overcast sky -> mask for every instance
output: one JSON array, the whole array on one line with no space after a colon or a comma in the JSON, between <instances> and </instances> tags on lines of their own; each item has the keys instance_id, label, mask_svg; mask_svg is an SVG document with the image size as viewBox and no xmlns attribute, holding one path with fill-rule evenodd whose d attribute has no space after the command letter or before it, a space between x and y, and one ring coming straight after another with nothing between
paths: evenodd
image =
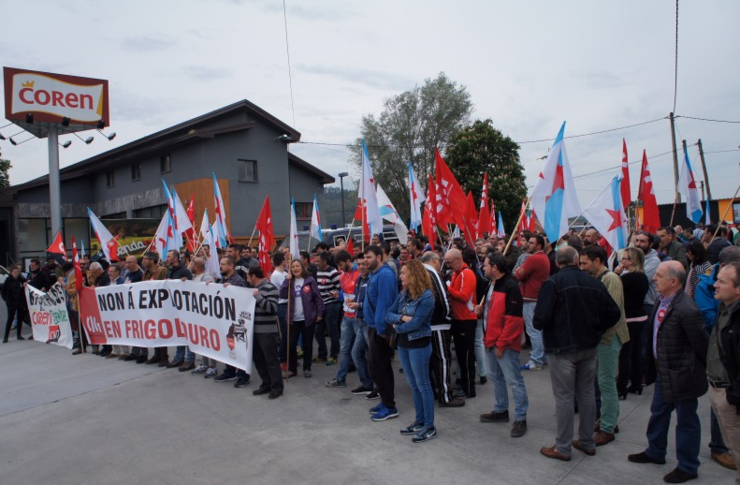
<instances>
[{"instance_id":1,"label":"overcast sky","mask_svg":"<svg viewBox=\"0 0 740 485\"><path fill-rule=\"evenodd\" d=\"M0 57L5 66L106 79L110 81L111 130L119 134L112 143L99 136L88 147L71 135L73 146L60 152L61 166L67 166L101 152L245 98L301 131L304 143L351 144L358 135L362 115L380 113L384 99L410 89L443 71L453 80L467 87L475 106L474 118L491 118L497 128L517 142L554 138L563 121L567 121L566 136L595 132L663 118L673 109L675 29L675 2L671 0L528 2L408 0L404 1L286 0L294 105L292 110L282 1L278 0L144 1L108 2L35 0L32 13L26 1L4 1ZM680 3L677 115L740 121L740 29L740 2L707 0ZM565 141L583 207L620 171L622 137L627 139L630 161L638 161L646 148L660 204L674 200L670 126L667 119L655 123ZM677 141L686 138L697 181L702 179L696 141L703 141L713 198L731 198L740 180L740 124L714 123L677 118ZM48 173L46 141L34 140L16 147L1 141L2 157L12 160L11 183L20 183ZM349 151L344 146L293 144L292 151L332 175L348 169ZM520 152L529 185L533 186L551 142L524 143ZM633 198L637 189L639 165L631 165ZM6 135L19 131L11 127L1 130Z\"/></svg>"}]
</instances>

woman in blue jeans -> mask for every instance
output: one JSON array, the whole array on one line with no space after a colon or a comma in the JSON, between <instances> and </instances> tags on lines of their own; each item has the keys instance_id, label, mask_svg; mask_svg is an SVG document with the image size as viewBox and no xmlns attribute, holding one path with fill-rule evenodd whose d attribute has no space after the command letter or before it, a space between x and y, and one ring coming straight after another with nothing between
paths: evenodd
<instances>
[{"instance_id":1,"label":"woman in blue jeans","mask_svg":"<svg viewBox=\"0 0 740 485\"><path fill-rule=\"evenodd\" d=\"M402 291L386 315L386 323L393 326L398 335L398 353L408 382L412 392L416 415L415 421L409 426L401 430L402 435L413 435L412 441L417 444L432 439L438 434L434 426L434 398L429 375L429 363L432 350L431 343L431 318L434 307L434 299L431 290L431 282L428 274L422 263L417 260L411 260L402 267L400 274Z\"/></svg>"}]
</instances>

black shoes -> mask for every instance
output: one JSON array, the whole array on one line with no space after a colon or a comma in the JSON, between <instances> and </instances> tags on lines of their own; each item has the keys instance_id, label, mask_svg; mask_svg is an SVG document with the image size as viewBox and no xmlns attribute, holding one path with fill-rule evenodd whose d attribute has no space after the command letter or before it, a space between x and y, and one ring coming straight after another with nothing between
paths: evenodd
<instances>
[{"instance_id":1,"label":"black shoes","mask_svg":"<svg viewBox=\"0 0 740 485\"><path fill-rule=\"evenodd\" d=\"M510 434L512 438L517 438L522 436L526 433L527 429L527 424L526 419L522 421L515 421Z\"/></svg>"},{"instance_id":2,"label":"black shoes","mask_svg":"<svg viewBox=\"0 0 740 485\"><path fill-rule=\"evenodd\" d=\"M351 393L357 395L366 395L370 394L373 390L373 388L368 388L361 385L355 389L352 390Z\"/></svg>"},{"instance_id":3,"label":"black shoes","mask_svg":"<svg viewBox=\"0 0 740 485\"><path fill-rule=\"evenodd\" d=\"M234 385L235 388L242 388L246 387L249 383L251 378L247 377L240 377Z\"/></svg>"},{"instance_id":4,"label":"black shoes","mask_svg":"<svg viewBox=\"0 0 740 485\"><path fill-rule=\"evenodd\" d=\"M492 411L491 412L480 415L480 422L509 422L510 419L508 410L501 412L497 413ZM525 424L526 427L526 421Z\"/></svg>"},{"instance_id":5,"label":"black shoes","mask_svg":"<svg viewBox=\"0 0 740 485\"><path fill-rule=\"evenodd\" d=\"M252 392L254 393L251 393L256 396L271 393L271 392L270 388L260 387L256 390Z\"/></svg>"},{"instance_id":6,"label":"black shoes","mask_svg":"<svg viewBox=\"0 0 740 485\"><path fill-rule=\"evenodd\" d=\"M699 478L697 474L691 474L677 468L664 476L664 481L667 483L683 483L693 479Z\"/></svg>"},{"instance_id":7,"label":"black shoes","mask_svg":"<svg viewBox=\"0 0 740 485\"><path fill-rule=\"evenodd\" d=\"M651 457L644 452L640 452L640 453L628 455L628 459L630 462L643 464L647 463L662 464L666 464L665 459L656 459ZM680 483L679 481L675 483Z\"/></svg>"}]
</instances>

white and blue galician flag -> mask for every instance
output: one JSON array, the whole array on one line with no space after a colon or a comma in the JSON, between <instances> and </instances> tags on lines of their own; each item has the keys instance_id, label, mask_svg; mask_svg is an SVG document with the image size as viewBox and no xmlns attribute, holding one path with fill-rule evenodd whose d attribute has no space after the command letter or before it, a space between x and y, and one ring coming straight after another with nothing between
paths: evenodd
<instances>
[{"instance_id":1,"label":"white and blue galician flag","mask_svg":"<svg viewBox=\"0 0 740 485\"><path fill-rule=\"evenodd\" d=\"M295 203L293 198L291 198L290 230L290 239L289 246L292 259L296 260L300 260L300 254L298 234L297 227L297 222L295 208Z\"/></svg>"},{"instance_id":2,"label":"white and blue galician flag","mask_svg":"<svg viewBox=\"0 0 740 485\"><path fill-rule=\"evenodd\" d=\"M710 202L708 198L705 201L705 225L708 225L707 226L711 224L711 219Z\"/></svg>"},{"instance_id":3,"label":"white and blue galician flag","mask_svg":"<svg viewBox=\"0 0 740 485\"><path fill-rule=\"evenodd\" d=\"M382 218L392 223L399 240L402 244L406 244L408 241L408 229L392 203L380 185L381 184L377 184L376 193L378 204L379 213Z\"/></svg>"},{"instance_id":4,"label":"white and blue galician flag","mask_svg":"<svg viewBox=\"0 0 740 485\"><path fill-rule=\"evenodd\" d=\"M621 177L615 177L609 184L589 205L583 212L583 215L604 238L613 250L618 250L626 247L628 239L628 222L623 207L623 203L621 195Z\"/></svg>"},{"instance_id":5,"label":"white and blue galician flag","mask_svg":"<svg viewBox=\"0 0 740 485\"><path fill-rule=\"evenodd\" d=\"M684 150L684 164L678 182L678 190L681 195L686 201L686 206L687 216L695 223L700 222L703 213L701 205L699 191L696 184L692 168L689 160L688 153Z\"/></svg>"},{"instance_id":6,"label":"white and blue galician flag","mask_svg":"<svg viewBox=\"0 0 740 485\"><path fill-rule=\"evenodd\" d=\"M506 234L504 228L504 222L503 220L501 211L499 209L498 213L497 234L498 237L504 237Z\"/></svg>"},{"instance_id":7,"label":"white and blue galician flag","mask_svg":"<svg viewBox=\"0 0 740 485\"><path fill-rule=\"evenodd\" d=\"M226 213L224 203L216 177L214 172L212 173L213 176L214 188L215 218L215 224L218 230L218 231L213 234L218 237L216 243L220 244L218 248L225 248L230 237L226 223Z\"/></svg>"},{"instance_id":8,"label":"white and blue galician flag","mask_svg":"<svg viewBox=\"0 0 740 485\"><path fill-rule=\"evenodd\" d=\"M409 161L408 164L409 174L410 206L410 228L416 232L418 228L422 223L421 203L425 201L425 196L414 171L411 161Z\"/></svg>"},{"instance_id":9,"label":"white and blue galician flag","mask_svg":"<svg viewBox=\"0 0 740 485\"><path fill-rule=\"evenodd\" d=\"M544 167L534 188L531 199L531 204L549 240L553 243L569 230L569 218L580 216L581 212L563 138L565 126L564 122L550 151Z\"/></svg>"},{"instance_id":10,"label":"white and blue galician flag","mask_svg":"<svg viewBox=\"0 0 740 485\"><path fill-rule=\"evenodd\" d=\"M311 224L311 237L312 237L320 241L322 240L322 231L320 214L316 194L314 194L313 208Z\"/></svg>"}]
</instances>

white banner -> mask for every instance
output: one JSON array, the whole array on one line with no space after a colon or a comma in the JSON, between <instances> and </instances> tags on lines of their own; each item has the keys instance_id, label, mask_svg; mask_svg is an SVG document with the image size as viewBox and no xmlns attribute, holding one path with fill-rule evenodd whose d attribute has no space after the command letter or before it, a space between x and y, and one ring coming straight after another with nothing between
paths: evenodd
<instances>
[{"instance_id":1,"label":"white banner","mask_svg":"<svg viewBox=\"0 0 740 485\"><path fill-rule=\"evenodd\" d=\"M193 352L223 362L251 373L253 321L255 305L253 290L248 288L177 280L163 280L96 288L82 288L80 304L80 318L91 344L126 345L141 347L189 346Z\"/></svg>"},{"instance_id":2,"label":"white banner","mask_svg":"<svg viewBox=\"0 0 740 485\"><path fill-rule=\"evenodd\" d=\"M66 304L66 290L58 281L46 293L35 288L29 284L25 285L25 292L28 305L34 340L38 342L57 345L72 349L73 343L72 331ZM19 320L19 326L23 323Z\"/></svg>"}]
</instances>

